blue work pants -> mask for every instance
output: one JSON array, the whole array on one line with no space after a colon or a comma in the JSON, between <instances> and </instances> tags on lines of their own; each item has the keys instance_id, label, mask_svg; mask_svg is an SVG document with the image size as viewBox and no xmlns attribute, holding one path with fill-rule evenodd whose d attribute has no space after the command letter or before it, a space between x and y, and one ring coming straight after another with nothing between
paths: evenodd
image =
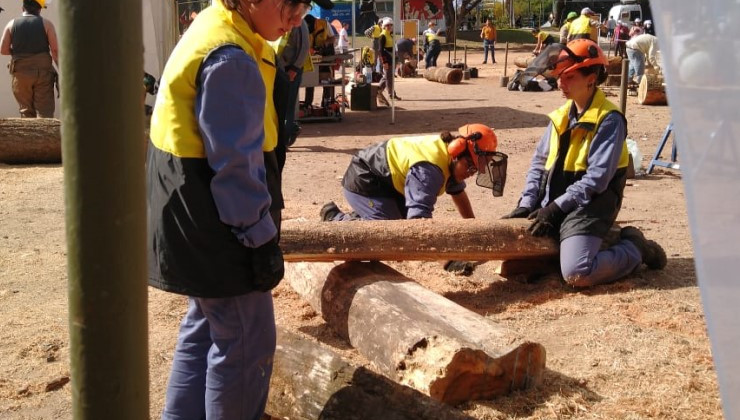
<instances>
[{"instance_id":1,"label":"blue work pants","mask_svg":"<svg viewBox=\"0 0 740 420\"><path fill-rule=\"evenodd\" d=\"M635 49L627 48L626 50L629 61L629 73L628 77L631 81L635 75L636 77L636 83L639 85L640 82L645 70L645 56L643 52L639 50Z\"/></svg>"},{"instance_id":2,"label":"blue work pants","mask_svg":"<svg viewBox=\"0 0 740 420\"><path fill-rule=\"evenodd\" d=\"M182 321L174 355L162 420L218 420L258 420L263 415L267 400L273 360L276 344L276 332L271 292L253 292L241 296L226 298L188 298L188 310Z\"/></svg>"},{"instance_id":3,"label":"blue work pants","mask_svg":"<svg viewBox=\"0 0 740 420\"><path fill-rule=\"evenodd\" d=\"M560 259L561 271L564 279L568 284L578 287L586 287L613 282L631 273L642 261L642 256L638 248L631 241L623 240L604 250L599 250L603 241L600 237L585 235L578 235L562 240L560 244Z\"/></svg>"},{"instance_id":4,"label":"blue work pants","mask_svg":"<svg viewBox=\"0 0 740 420\"><path fill-rule=\"evenodd\" d=\"M484 56L483 64L486 64L487 62L489 50L490 50L492 63L495 63L495 55L494 46L495 42L490 40L483 40Z\"/></svg>"}]
</instances>

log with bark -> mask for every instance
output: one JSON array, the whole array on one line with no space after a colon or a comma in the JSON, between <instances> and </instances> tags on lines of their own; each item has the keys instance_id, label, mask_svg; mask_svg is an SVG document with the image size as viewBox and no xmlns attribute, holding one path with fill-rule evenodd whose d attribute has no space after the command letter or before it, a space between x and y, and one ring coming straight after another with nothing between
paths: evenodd
<instances>
[{"instance_id":1,"label":"log with bark","mask_svg":"<svg viewBox=\"0 0 740 420\"><path fill-rule=\"evenodd\" d=\"M424 76L426 80L449 84L458 84L462 81L463 77L463 73L461 69L456 68L440 67L431 67L425 70Z\"/></svg>"},{"instance_id":2,"label":"log with bark","mask_svg":"<svg viewBox=\"0 0 740 420\"><path fill-rule=\"evenodd\" d=\"M422 260L429 261L458 259L475 261L517 259L532 259L558 256L558 244L554 239L533 237L525 231L531 222L524 219L494 220L472 219L453 219L449 220L429 219L404 220L332 222L287 220L282 224L281 237L281 246L286 261L393 260Z\"/></svg>"},{"instance_id":3,"label":"log with bark","mask_svg":"<svg viewBox=\"0 0 740 420\"><path fill-rule=\"evenodd\" d=\"M667 98L664 83L664 79L662 75L658 74L645 73L641 79L638 89L638 103L645 105L667 105Z\"/></svg>"},{"instance_id":4,"label":"log with bark","mask_svg":"<svg viewBox=\"0 0 740 420\"><path fill-rule=\"evenodd\" d=\"M609 58L607 68L607 74L612 75L621 75L622 61L622 57L618 56L614 56Z\"/></svg>"},{"instance_id":5,"label":"log with bark","mask_svg":"<svg viewBox=\"0 0 740 420\"><path fill-rule=\"evenodd\" d=\"M516 390L535 386L541 382L545 364L545 350L542 345L524 340L520 335L439 295L428 290L384 264L377 262L349 262L341 264L327 263L286 263L286 277L293 288L325 319L329 326L374 364L380 372L402 384L418 390L437 400L451 404L456 404L472 400L487 399Z\"/></svg>"},{"instance_id":6,"label":"log with bark","mask_svg":"<svg viewBox=\"0 0 740 420\"><path fill-rule=\"evenodd\" d=\"M396 383L385 377L366 368L352 365L334 352L309 339L279 327L277 344L270 387L267 410L270 415L282 418L296 419L351 420L375 419L412 420L473 420L468 416L449 406L432 399L418 391Z\"/></svg>"},{"instance_id":7,"label":"log with bark","mask_svg":"<svg viewBox=\"0 0 740 420\"><path fill-rule=\"evenodd\" d=\"M56 119L38 118L9 118L0 120L0 163L15 164L42 163L61 163L61 144L60 121Z\"/></svg>"}]
</instances>

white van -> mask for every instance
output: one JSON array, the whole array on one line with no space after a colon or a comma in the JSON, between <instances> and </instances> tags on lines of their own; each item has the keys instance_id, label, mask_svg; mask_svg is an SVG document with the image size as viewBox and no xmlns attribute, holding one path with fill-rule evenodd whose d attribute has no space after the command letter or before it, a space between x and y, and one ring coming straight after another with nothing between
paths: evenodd
<instances>
[{"instance_id":1,"label":"white van","mask_svg":"<svg viewBox=\"0 0 740 420\"><path fill-rule=\"evenodd\" d=\"M640 4L636 4L632 2L624 0L622 2L613 6L609 12L609 17L613 17L616 21L620 21L631 27L635 19L640 18L642 21L642 9Z\"/></svg>"}]
</instances>

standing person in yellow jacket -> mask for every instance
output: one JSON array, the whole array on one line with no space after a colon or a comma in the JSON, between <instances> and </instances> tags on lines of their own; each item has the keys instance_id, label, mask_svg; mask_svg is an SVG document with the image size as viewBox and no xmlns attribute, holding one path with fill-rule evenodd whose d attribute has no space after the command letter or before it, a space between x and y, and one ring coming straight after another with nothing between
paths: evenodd
<instances>
[{"instance_id":1,"label":"standing person in yellow jacket","mask_svg":"<svg viewBox=\"0 0 740 420\"><path fill-rule=\"evenodd\" d=\"M12 90L19 107L21 118L53 118L55 107L54 89L57 73L53 64L58 65L58 45L56 32L52 22L40 16L41 9L46 7L46 0L22 0L23 15L11 20L4 29L0 43L0 54L12 56L9 68L12 80Z\"/></svg>"},{"instance_id":2,"label":"standing person in yellow jacket","mask_svg":"<svg viewBox=\"0 0 740 420\"><path fill-rule=\"evenodd\" d=\"M563 278L570 286L585 287L612 282L629 274L642 263L653 269L662 269L667 261L665 252L656 242L647 240L638 228L629 226L622 229L619 242L602 251L601 246L604 238L616 219L622 204L629 160L625 139L627 127L626 120L618 107L609 101L598 86L606 80L606 58L600 47L591 40L577 39L565 45L555 44L545 49L529 67L541 73L549 70L554 77L558 77L559 86L567 102L549 115L551 121L537 147L527 174L524 190L516 208L504 218L529 218L532 222L528 231L535 236L550 236L560 241L560 262Z\"/></svg>"},{"instance_id":3,"label":"standing person in yellow jacket","mask_svg":"<svg viewBox=\"0 0 740 420\"><path fill-rule=\"evenodd\" d=\"M601 23L593 19L591 19L597 15L589 8L587 7L582 9L581 15L570 24L568 40L570 41L576 39L590 39L595 42L598 42L598 29Z\"/></svg>"},{"instance_id":4,"label":"standing person in yellow jacket","mask_svg":"<svg viewBox=\"0 0 740 420\"><path fill-rule=\"evenodd\" d=\"M387 106L391 106L382 94L382 90L386 87L389 96L397 100L402 100L396 93L395 94L392 63L395 46L393 35L393 21L389 18L385 18L382 25L382 31L379 38L380 48L380 56L382 64L382 72L383 76L379 83L378 99Z\"/></svg>"},{"instance_id":5,"label":"standing person in yellow jacket","mask_svg":"<svg viewBox=\"0 0 740 420\"><path fill-rule=\"evenodd\" d=\"M571 23L579 16L576 12L570 11L566 18L566 22L561 26L559 34L559 42L562 44L567 44L570 30Z\"/></svg>"},{"instance_id":6,"label":"standing person in yellow jacket","mask_svg":"<svg viewBox=\"0 0 740 420\"><path fill-rule=\"evenodd\" d=\"M214 0L212 5L201 12L175 47L164 69L152 119L147 163L149 282L152 287L187 296L189 306L181 324L164 405L162 419L261 419L267 399L276 341L271 291L284 275L282 254L279 245L279 206L270 207L273 200L280 200L280 176L275 152L278 124L272 91L276 72L275 51L267 44L299 25L311 6L304 0Z\"/></svg>"}]
</instances>

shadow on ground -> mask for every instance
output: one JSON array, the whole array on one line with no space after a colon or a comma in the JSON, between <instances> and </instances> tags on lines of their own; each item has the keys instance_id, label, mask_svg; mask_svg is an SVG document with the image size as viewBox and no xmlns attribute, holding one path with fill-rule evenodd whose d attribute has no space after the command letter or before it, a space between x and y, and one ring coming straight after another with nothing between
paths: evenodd
<instances>
[{"instance_id":1,"label":"shadow on ground","mask_svg":"<svg viewBox=\"0 0 740 420\"><path fill-rule=\"evenodd\" d=\"M504 279L488 271L485 266L479 268L471 281L490 281L489 286L482 289L457 291L444 293L443 296L468 309L484 316L503 312L511 305L537 306L547 302L564 298L572 294L578 293L588 296L607 294L612 295L646 289L667 290L697 286L693 258L669 258L667 267L662 271L647 270L644 266L636 272L614 283L583 289L576 289L564 283L558 274L546 275L538 281L527 283Z\"/></svg>"}]
</instances>

